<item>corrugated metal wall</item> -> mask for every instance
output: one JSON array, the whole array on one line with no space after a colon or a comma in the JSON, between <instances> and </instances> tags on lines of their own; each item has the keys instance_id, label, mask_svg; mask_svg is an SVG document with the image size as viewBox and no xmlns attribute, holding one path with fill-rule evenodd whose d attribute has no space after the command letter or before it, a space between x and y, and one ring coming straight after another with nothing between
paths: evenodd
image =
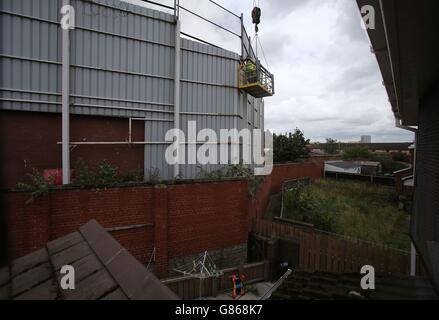
<instances>
[{"instance_id":1,"label":"corrugated metal wall","mask_svg":"<svg viewBox=\"0 0 439 320\"><path fill-rule=\"evenodd\" d=\"M165 150L168 145L164 143L165 132L173 127L174 46L175 30L174 19L172 15L114 0L70 0L76 11L75 29L71 33L71 112L75 114L146 119L145 124L145 140L158 143L145 146L145 175L158 170L162 178L172 178L173 169L164 160ZM1 70L0 87L0 109L40 112L61 112L61 46L60 9L62 0L1 0L0 5L1 40L0 45L0 66ZM197 129L210 128L218 132L222 128L263 128L263 106L261 101L240 93L237 87L237 70L240 58L238 54L189 40L181 39L181 126L185 131L189 120L197 121ZM197 168L193 166L181 166L182 177L192 178L197 176ZM204 169L217 169L215 165Z\"/></svg>"}]
</instances>

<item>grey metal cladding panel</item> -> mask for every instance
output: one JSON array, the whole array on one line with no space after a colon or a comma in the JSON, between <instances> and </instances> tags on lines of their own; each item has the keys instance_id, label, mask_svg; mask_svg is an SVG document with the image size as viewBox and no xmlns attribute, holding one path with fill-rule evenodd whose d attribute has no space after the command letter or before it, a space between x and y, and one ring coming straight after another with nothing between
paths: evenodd
<instances>
[{"instance_id":1,"label":"grey metal cladding panel","mask_svg":"<svg viewBox=\"0 0 439 320\"><path fill-rule=\"evenodd\" d=\"M145 176L148 180L148 174L158 169L161 179L171 179L173 176L173 170L172 166L168 165L165 160L165 154L166 148L170 145L166 144L162 144L158 145L146 145L144 151ZM149 121L145 121L144 127L145 129L145 141L156 142L165 142L165 135L167 131L173 128L173 122L165 122Z\"/></svg>"},{"instance_id":2,"label":"grey metal cladding panel","mask_svg":"<svg viewBox=\"0 0 439 320\"><path fill-rule=\"evenodd\" d=\"M173 16L159 11L146 9L146 15L139 14L144 8L128 4L124 2L103 0L95 1L104 5L87 2L80 0L71 1L75 7L77 19L76 22L77 26L96 30L133 38L167 44L173 46L174 39ZM128 12L125 8L131 8ZM120 11L117 7L122 8Z\"/></svg>"},{"instance_id":3,"label":"grey metal cladding panel","mask_svg":"<svg viewBox=\"0 0 439 320\"><path fill-rule=\"evenodd\" d=\"M10 57L0 57L2 74L0 88L60 93L60 69L58 65L42 62L31 61L24 59L14 59L13 57L20 57L40 60L59 61L58 50L61 35L57 25L4 13L0 13L1 26L0 35L1 42L0 53ZM44 19L56 19L58 7L55 1L40 0L38 1L1 1L1 10L30 16L34 15ZM21 109L16 101L11 107L15 110L26 110L34 108L38 110L46 110L35 103L23 105ZM15 99L36 99L34 95L24 92L19 95L15 95ZM2 108L8 107L2 102Z\"/></svg>"},{"instance_id":4,"label":"grey metal cladding panel","mask_svg":"<svg viewBox=\"0 0 439 320\"><path fill-rule=\"evenodd\" d=\"M196 121L196 126L197 132L203 129L210 129L214 130L219 139L220 129L231 129L235 128L234 125L234 121L233 117L208 116L201 115L197 116L191 115L181 115L181 129L187 136L188 130L188 121Z\"/></svg>"},{"instance_id":5,"label":"grey metal cladding panel","mask_svg":"<svg viewBox=\"0 0 439 320\"><path fill-rule=\"evenodd\" d=\"M144 166L145 178L148 179L149 175L157 171L161 179L171 179L173 176L173 166L168 165L165 160L165 152L168 145L146 145L145 148L144 155L145 161Z\"/></svg>"},{"instance_id":6,"label":"grey metal cladding panel","mask_svg":"<svg viewBox=\"0 0 439 320\"><path fill-rule=\"evenodd\" d=\"M240 58L240 56L233 52L220 48L219 48L205 44L195 41L188 39L182 38L181 41L181 48L186 50L195 51L206 54L211 55L215 55L229 59L237 60L237 62Z\"/></svg>"},{"instance_id":7,"label":"grey metal cladding panel","mask_svg":"<svg viewBox=\"0 0 439 320\"><path fill-rule=\"evenodd\" d=\"M58 21L58 15L60 8L60 1L48 0L0 0L0 10L10 11L29 16L33 16L42 19L54 21Z\"/></svg>"},{"instance_id":8,"label":"grey metal cladding panel","mask_svg":"<svg viewBox=\"0 0 439 320\"><path fill-rule=\"evenodd\" d=\"M238 90L233 88L213 86L202 84L183 82L181 84L181 112L200 112L207 113L230 114L236 114L237 108L237 100Z\"/></svg>"},{"instance_id":9,"label":"grey metal cladding panel","mask_svg":"<svg viewBox=\"0 0 439 320\"><path fill-rule=\"evenodd\" d=\"M22 90L51 92L54 93L60 92L59 81L61 74L61 68L57 65L49 65L36 62L7 58L9 57L0 57L1 74L0 79L0 87L3 89L14 89L18 91ZM27 95L23 93L23 98L27 98Z\"/></svg>"},{"instance_id":10,"label":"grey metal cladding panel","mask_svg":"<svg viewBox=\"0 0 439 320\"><path fill-rule=\"evenodd\" d=\"M72 95L77 95L93 97L97 97L118 100L124 100L125 103L118 102L120 106L125 105L129 107L134 105L129 101L137 101L146 104L162 104L162 106L156 106L155 108L169 111L173 103L173 82L169 80L145 77L139 75L125 74L99 70L79 68L72 68ZM114 104L114 101L107 101L106 104Z\"/></svg>"},{"instance_id":11,"label":"grey metal cladding panel","mask_svg":"<svg viewBox=\"0 0 439 320\"><path fill-rule=\"evenodd\" d=\"M57 52L60 44L61 34L57 25L8 14L9 13L0 13L1 27L0 33L1 37L1 46L0 53L8 55L45 60L56 61L60 60Z\"/></svg>"},{"instance_id":12,"label":"grey metal cladding panel","mask_svg":"<svg viewBox=\"0 0 439 320\"><path fill-rule=\"evenodd\" d=\"M181 76L183 80L187 80L207 83L237 87L237 78L238 62L234 60L229 59L216 56L213 56L191 51L184 51L183 49L181 56L182 61Z\"/></svg>"},{"instance_id":13,"label":"grey metal cladding panel","mask_svg":"<svg viewBox=\"0 0 439 320\"><path fill-rule=\"evenodd\" d=\"M173 48L161 45L129 38L125 38L115 35L98 33L87 30L77 29L72 34L72 64L85 65L99 68L130 72L165 77L173 77ZM157 32L164 35L165 33L158 29Z\"/></svg>"},{"instance_id":14,"label":"grey metal cladding panel","mask_svg":"<svg viewBox=\"0 0 439 320\"><path fill-rule=\"evenodd\" d=\"M123 1L117 0L94 0L92 1L101 4L105 6L110 6L114 7L123 11L129 11L136 14L144 16L163 20L167 21L171 23L174 21L174 15L170 14L164 12L151 9L141 6L134 5ZM73 1L84 1L82 0L70 0Z\"/></svg>"},{"instance_id":15,"label":"grey metal cladding panel","mask_svg":"<svg viewBox=\"0 0 439 320\"><path fill-rule=\"evenodd\" d=\"M180 166L180 171L182 172L183 178L190 178L188 179L197 178L206 178L204 175L205 172L210 172L218 170L226 167L226 165L212 164L201 165L199 164L187 164ZM208 145L209 149L214 148L217 154L217 158L220 159L220 146ZM200 150L201 145L197 145L196 149L197 155ZM186 160L188 156L187 154L188 149L186 149ZM230 161L230 147L228 152L229 156Z\"/></svg>"},{"instance_id":16,"label":"grey metal cladding panel","mask_svg":"<svg viewBox=\"0 0 439 320\"><path fill-rule=\"evenodd\" d=\"M80 12L77 21L77 25L96 30L112 33L104 34L78 28L72 34L72 63L78 66L74 69L73 94L97 97L103 97L127 100L125 104L118 101L100 101L98 105L115 105L119 107L136 108L142 107L141 104L128 102L133 100L153 103L166 104L166 106L155 106L154 109L170 110L169 104L173 104L173 48L143 41L145 40L172 45L174 28L171 24L142 16L124 12L103 6L76 1ZM157 14L148 10L149 14L158 18L162 18L161 13ZM81 68L80 66L90 66L99 70ZM147 75L159 76L167 79L152 77ZM114 115L121 114L118 109ZM122 35L127 37L120 37L116 35ZM124 4L122 8L127 8Z\"/></svg>"},{"instance_id":17,"label":"grey metal cladding panel","mask_svg":"<svg viewBox=\"0 0 439 320\"><path fill-rule=\"evenodd\" d=\"M145 121L145 141L160 142L164 142L165 140L165 135L167 131L173 128L173 122L165 122L149 121Z\"/></svg>"}]
</instances>

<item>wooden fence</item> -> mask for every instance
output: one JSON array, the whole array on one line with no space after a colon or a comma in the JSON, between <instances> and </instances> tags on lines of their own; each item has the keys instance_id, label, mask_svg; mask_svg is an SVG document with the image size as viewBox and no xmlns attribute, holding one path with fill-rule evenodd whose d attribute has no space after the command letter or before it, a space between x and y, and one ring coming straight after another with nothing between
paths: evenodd
<instances>
[{"instance_id":1,"label":"wooden fence","mask_svg":"<svg viewBox=\"0 0 439 320\"><path fill-rule=\"evenodd\" d=\"M254 219L252 223L252 230L257 234L267 237L291 237L299 241L300 246L299 263L299 269L304 271L313 272L359 272L362 266L367 265L372 265L376 272L386 272L404 274L409 274L410 266L410 256L409 252L380 245L369 242L333 234L320 231L308 226L295 224ZM418 271L421 263L418 261Z\"/></svg>"},{"instance_id":2,"label":"wooden fence","mask_svg":"<svg viewBox=\"0 0 439 320\"><path fill-rule=\"evenodd\" d=\"M194 299L202 297L216 296L219 293L226 292L232 288L231 276L238 271L246 276L246 284L261 282L268 279L268 261L263 261L261 262L253 263L245 265L240 268L240 267L225 269L221 271L222 275L221 276L202 279L191 277L182 277L163 280L162 282L181 298L186 300L190 299Z\"/></svg>"},{"instance_id":3,"label":"wooden fence","mask_svg":"<svg viewBox=\"0 0 439 320\"><path fill-rule=\"evenodd\" d=\"M344 180L365 181L370 182L373 184L377 184L387 186L395 186L395 178L393 177L379 176L368 175L364 175L349 173L348 173L325 171L324 173L324 177L327 178L332 178L338 180Z\"/></svg>"}]
</instances>

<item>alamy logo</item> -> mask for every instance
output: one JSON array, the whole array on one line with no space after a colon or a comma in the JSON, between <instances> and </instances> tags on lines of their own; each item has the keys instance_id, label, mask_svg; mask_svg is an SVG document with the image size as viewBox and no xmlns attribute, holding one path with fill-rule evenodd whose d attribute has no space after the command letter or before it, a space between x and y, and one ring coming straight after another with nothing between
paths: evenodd
<instances>
[{"instance_id":1,"label":"alamy logo","mask_svg":"<svg viewBox=\"0 0 439 320\"><path fill-rule=\"evenodd\" d=\"M61 22L60 22L62 30L67 30L74 29L75 27L75 10L73 6L69 5L65 5L63 6L62 6L60 11L61 15Z\"/></svg>"},{"instance_id":2,"label":"alamy logo","mask_svg":"<svg viewBox=\"0 0 439 320\"><path fill-rule=\"evenodd\" d=\"M368 29L375 30L375 8L371 5L365 5L361 7L361 13L362 17L361 24L363 29L366 30Z\"/></svg>"},{"instance_id":3,"label":"alamy logo","mask_svg":"<svg viewBox=\"0 0 439 320\"><path fill-rule=\"evenodd\" d=\"M374 290L375 288L375 272L374 267L369 265L364 265L361 269L360 273L364 275L361 280L360 284L362 289L365 290Z\"/></svg>"},{"instance_id":4,"label":"alamy logo","mask_svg":"<svg viewBox=\"0 0 439 320\"><path fill-rule=\"evenodd\" d=\"M202 129L197 134L196 121L188 121L187 138L183 131L179 129L172 129L167 132L165 136L165 141L173 143L166 149L165 158L166 162L170 165L183 164L193 164L206 165L213 164L228 165L230 164L235 165L242 164L255 166L254 171L255 175L268 175L272 172L273 166L273 139L272 134L268 131L264 132L259 129L243 129L239 131L236 129L223 129L219 130L219 140L217 133L211 129Z\"/></svg>"},{"instance_id":5,"label":"alamy logo","mask_svg":"<svg viewBox=\"0 0 439 320\"><path fill-rule=\"evenodd\" d=\"M61 267L60 273L65 275L61 277L60 286L63 290L74 290L75 288L75 270L73 266L69 265L65 265Z\"/></svg>"}]
</instances>

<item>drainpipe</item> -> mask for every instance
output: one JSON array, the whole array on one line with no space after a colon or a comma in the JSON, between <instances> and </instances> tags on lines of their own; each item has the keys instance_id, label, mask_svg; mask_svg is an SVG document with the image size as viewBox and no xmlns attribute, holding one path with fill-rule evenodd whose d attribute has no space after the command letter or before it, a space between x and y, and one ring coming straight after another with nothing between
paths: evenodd
<instances>
[{"instance_id":1,"label":"drainpipe","mask_svg":"<svg viewBox=\"0 0 439 320\"><path fill-rule=\"evenodd\" d=\"M70 183L70 125L69 120L70 116L69 111L70 87L70 49L69 28L65 29L62 29L62 168L63 184L66 185ZM70 5L70 0L63 0L63 5L66 6Z\"/></svg>"},{"instance_id":2,"label":"drainpipe","mask_svg":"<svg viewBox=\"0 0 439 320\"><path fill-rule=\"evenodd\" d=\"M416 180L416 169L417 139L417 135L418 129L404 125L402 123L401 119L396 118L396 124L395 122L396 127L405 130L415 133L415 146L413 164L413 177L414 183ZM412 241L411 245L410 260L410 276L415 277L416 275L416 258L417 254L416 249Z\"/></svg>"}]
</instances>

